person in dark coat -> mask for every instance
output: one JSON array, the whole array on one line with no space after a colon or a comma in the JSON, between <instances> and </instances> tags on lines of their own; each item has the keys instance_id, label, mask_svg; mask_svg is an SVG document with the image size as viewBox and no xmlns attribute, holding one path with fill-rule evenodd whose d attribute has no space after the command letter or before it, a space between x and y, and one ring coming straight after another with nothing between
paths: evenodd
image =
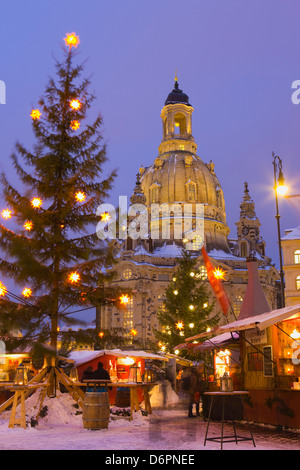
<instances>
[{"instance_id":1,"label":"person in dark coat","mask_svg":"<svg viewBox=\"0 0 300 470\"><path fill-rule=\"evenodd\" d=\"M93 372L92 373L90 378L93 379L97 379L110 380L110 376L107 370L105 370L102 362L99 362L98 365L97 369Z\"/></svg>"}]
</instances>

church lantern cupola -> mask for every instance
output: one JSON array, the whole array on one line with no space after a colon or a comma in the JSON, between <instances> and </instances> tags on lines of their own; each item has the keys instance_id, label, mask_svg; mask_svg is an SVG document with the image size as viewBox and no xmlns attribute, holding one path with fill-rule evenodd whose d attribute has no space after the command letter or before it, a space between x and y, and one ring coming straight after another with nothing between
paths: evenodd
<instances>
[{"instance_id":1,"label":"church lantern cupola","mask_svg":"<svg viewBox=\"0 0 300 470\"><path fill-rule=\"evenodd\" d=\"M174 87L166 99L164 107L161 112L161 116L163 125L163 136L161 144L159 147L159 155L162 155L167 152L172 151L188 151L196 154L197 146L192 135L192 114L194 109L189 102L189 98L179 87L178 79L176 74Z\"/></svg>"}]
</instances>

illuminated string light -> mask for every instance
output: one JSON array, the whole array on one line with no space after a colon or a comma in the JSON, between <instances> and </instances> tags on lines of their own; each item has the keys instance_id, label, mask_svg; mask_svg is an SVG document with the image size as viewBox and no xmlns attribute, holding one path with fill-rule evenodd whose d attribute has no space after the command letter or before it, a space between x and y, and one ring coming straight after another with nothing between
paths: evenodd
<instances>
[{"instance_id":1,"label":"illuminated string light","mask_svg":"<svg viewBox=\"0 0 300 470\"><path fill-rule=\"evenodd\" d=\"M184 327L184 323L182 321L178 321L175 325L177 329L182 330Z\"/></svg>"},{"instance_id":2,"label":"illuminated string light","mask_svg":"<svg viewBox=\"0 0 300 470\"><path fill-rule=\"evenodd\" d=\"M32 290L31 289L26 287L26 288L23 289L22 294L25 298L31 297L32 293Z\"/></svg>"},{"instance_id":3,"label":"illuminated string light","mask_svg":"<svg viewBox=\"0 0 300 470\"><path fill-rule=\"evenodd\" d=\"M66 44L66 45L70 47L70 49L73 47L77 48L78 44L80 43L79 36L75 36L77 35L73 32L74 33L66 33L66 38L65 36L64 40Z\"/></svg>"},{"instance_id":4,"label":"illuminated string light","mask_svg":"<svg viewBox=\"0 0 300 470\"><path fill-rule=\"evenodd\" d=\"M69 276L69 280L71 283L75 283L79 282L80 278L80 277L79 273L75 272L71 272Z\"/></svg>"},{"instance_id":5,"label":"illuminated string light","mask_svg":"<svg viewBox=\"0 0 300 470\"><path fill-rule=\"evenodd\" d=\"M42 204L42 200L39 198L36 197L32 199L31 204L34 208L39 208Z\"/></svg>"},{"instance_id":6,"label":"illuminated string light","mask_svg":"<svg viewBox=\"0 0 300 470\"><path fill-rule=\"evenodd\" d=\"M82 105L81 106L81 102L77 99L73 99L70 101L70 105L71 109L76 110L76 111L80 110Z\"/></svg>"},{"instance_id":7,"label":"illuminated string light","mask_svg":"<svg viewBox=\"0 0 300 470\"><path fill-rule=\"evenodd\" d=\"M216 279L220 279L223 280L226 274L226 271L225 271L218 267L214 271L214 275Z\"/></svg>"},{"instance_id":8,"label":"illuminated string light","mask_svg":"<svg viewBox=\"0 0 300 470\"><path fill-rule=\"evenodd\" d=\"M78 130L80 127L80 122L77 120L72 120L70 124L71 129L74 130Z\"/></svg>"},{"instance_id":9,"label":"illuminated string light","mask_svg":"<svg viewBox=\"0 0 300 470\"><path fill-rule=\"evenodd\" d=\"M7 289L0 281L0 296L2 296L2 297L6 295L7 291Z\"/></svg>"},{"instance_id":10,"label":"illuminated string light","mask_svg":"<svg viewBox=\"0 0 300 470\"><path fill-rule=\"evenodd\" d=\"M30 221L26 221L23 225L24 229L28 231L31 231L33 227L33 223Z\"/></svg>"},{"instance_id":11,"label":"illuminated string light","mask_svg":"<svg viewBox=\"0 0 300 470\"><path fill-rule=\"evenodd\" d=\"M131 329L130 333L132 336L136 336L138 333L136 329Z\"/></svg>"},{"instance_id":12,"label":"illuminated string light","mask_svg":"<svg viewBox=\"0 0 300 470\"><path fill-rule=\"evenodd\" d=\"M83 202L85 200L86 196L84 192L78 191L75 195L75 199L79 202Z\"/></svg>"},{"instance_id":13,"label":"illuminated string light","mask_svg":"<svg viewBox=\"0 0 300 470\"><path fill-rule=\"evenodd\" d=\"M2 211L1 215L4 219L9 220L7 219L11 218L12 214L12 211L8 209L6 209Z\"/></svg>"},{"instance_id":14,"label":"illuminated string light","mask_svg":"<svg viewBox=\"0 0 300 470\"><path fill-rule=\"evenodd\" d=\"M101 214L101 221L103 222L107 222L111 219L111 215L107 212L105 212Z\"/></svg>"},{"instance_id":15,"label":"illuminated string light","mask_svg":"<svg viewBox=\"0 0 300 470\"><path fill-rule=\"evenodd\" d=\"M30 112L30 117L34 120L39 120L41 116L41 111L40 113L39 109L32 109L31 114Z\"/></svg>"},{"instance_id":16,"label":"illuminated string light","mask_svg":"<svg viewBox=\"0 0 300 470\"><path fill-rule=\"evenodd\" d=\"M120 303L124 305L128 304L130 300L129 296L125 294L122 294L119 299L120 299Z\"/></svg>"}]
</instances>

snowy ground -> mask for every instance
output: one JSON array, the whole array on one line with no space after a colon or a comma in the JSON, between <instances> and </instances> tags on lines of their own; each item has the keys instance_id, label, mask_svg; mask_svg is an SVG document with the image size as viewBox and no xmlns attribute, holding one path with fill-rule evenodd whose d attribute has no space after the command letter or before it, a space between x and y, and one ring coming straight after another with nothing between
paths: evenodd
<instances>
[{"instance_id":1,"label":"snowy ground","mask_svg":"<svg viewBox=\"0 0 300 470\"><path fill-rule=\"evenodd\" d=\"M38 427L31 427L30 418L35 415L36 394L26 400L27 430L19 427L7 428L11 411L6 411L0 414L0 450L84 450L129 451L146 450L161 451L172 450L177 452L204 450L220 450L220 443L208 442L203 446L207 422L201 418L187 418L185 410L180 402L175 399L166 409L156 408L154 404L161 405L157 395L153 397L153 414L146 417L142 416L141 412L136 412L132 421L122 418L111 420L107 430L91 431L83 428L82 416L74 406L74 402L68 394L58 394L57 398L45 400L44 405L48 407L48 412L46 416L39 419ZM224 450L300 450L300 434L296 432L280 432L268 427L251 426L257 448L253 447L252 441L224 444ZM215 422L210 424L209 437L220 436L220 423ZM245 423L237 425L239 434L249 436ZM232 433L232 426L226 422L224 434Z\"/></svg>"}]
</instances>

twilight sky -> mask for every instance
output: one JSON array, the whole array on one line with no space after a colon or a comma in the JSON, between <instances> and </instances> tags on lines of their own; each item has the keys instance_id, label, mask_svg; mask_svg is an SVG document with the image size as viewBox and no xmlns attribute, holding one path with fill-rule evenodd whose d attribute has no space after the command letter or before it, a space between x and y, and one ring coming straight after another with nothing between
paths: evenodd
<instances>
[{"instance_id":1,"label":"twilight sky","mask_svg":"<svg viewBox=\"0 0 300 470\"><path fill-rule=\"evenodd\" d=\"M108 144L108 169L118 168L118 176L111 202L116 203L119 195L131 195L135 182L135 176L141 164L148 167L157 155L162 135L160 112L167 96L173 87L176 68L180 87L189 97L193 108L193 134L198 147L197 155L205 162L212 161L224 192L228 222L232 237L236 236L235 223L238 219L245 180L249 185L250 193L256 204L256 211L261 223L261 234L267 243L266 254L272 258L278 267L278 255L273 178L272 150L282 158L284 176L292 194L300 194L300 106L292 103L292 82L300 79L300 0L188 0L184 2L177 0L109 0L71 0L17 0L1 4L0 57L0 79L6 83L6 105L0 105L0 132L1 140L0 171L6 171L11 181L15 178L9 157L17 140L31 150L33 142L29 113L43 93L49 76L54 76L54 57L62 59L61 45L67 32L75 32L80 38L78 62L86 61L85 76L90 76L96 99L93 104L92 115L101 112L104 120L103 134ZM281 230L300 225L300 197L280 202Z\"/></svg>"}]
</instances>

